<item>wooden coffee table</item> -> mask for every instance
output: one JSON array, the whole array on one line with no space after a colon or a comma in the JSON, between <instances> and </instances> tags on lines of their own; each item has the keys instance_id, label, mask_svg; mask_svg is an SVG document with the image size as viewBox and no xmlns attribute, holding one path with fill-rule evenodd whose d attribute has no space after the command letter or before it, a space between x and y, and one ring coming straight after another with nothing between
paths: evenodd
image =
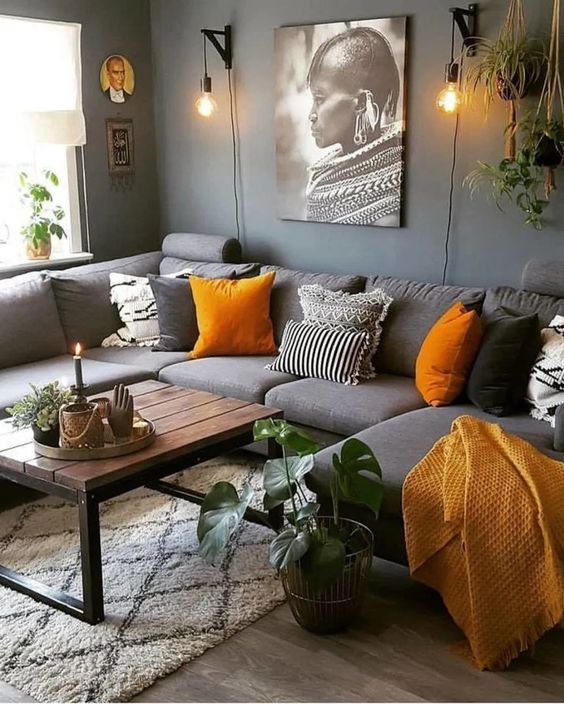
<instances>
[{"instance_id":1,"label":"wooden coffee table","mask_svg":"<svg viewBox=\"0 0 564 704\"><path fill-rule=\"evenodd\" d=\"M99 514L99 503L142 486L201 505L204 495L164 481L166 477L199 463L253 442L253 425L256 420L282 417L281 411L256 404L199 391L182 388L155 381L145 381L128 387L135 399L135 407L146 418L155 423L157 436L152 445L131 455L103 460L68 462L41 457L35 452L30 431L10 431L0 434L0 477L66 500L78 505L83 595L82 601L0 565L0 584L9 587L91 624L103 621L104 611ZM244 518L253 522L277 527L281 526L283 506L268 513L248 508ZM270 441L269 456L278 456L278 446Z\"/></svg>"}]
</instances>

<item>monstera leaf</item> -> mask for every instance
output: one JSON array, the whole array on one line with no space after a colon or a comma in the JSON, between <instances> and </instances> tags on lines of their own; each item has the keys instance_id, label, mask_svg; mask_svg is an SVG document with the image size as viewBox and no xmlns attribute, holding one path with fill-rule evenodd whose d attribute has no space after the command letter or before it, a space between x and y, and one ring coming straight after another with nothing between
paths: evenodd
<instances>
[{"instance_id":1,"label":"monstera leaf","mask_svg":"<svg viewBox=\"0 0 564 704\"><path fill-rule=\"evenodd\" d=\"M295 452L300 456L313 454L321 448L316 441L308 434L302 430L295 427L280 419L268 419L256 421L253 428L254 440L258 441L270 439L274 439L279 445Z\"/></svg>"},{"instance_id":2,"label":"monstera leaf","mask_svg":"<svg viewBox=\"0 0 564 704\"><path fill-rule=\"evenodd\" d=\"M223 550L242 519L253 495L253 490L247 483L243 486L240 498L233 484L222 481L215 484L205 497L201 507L200 516L197 529L197 536L200 543L200 554L206 559L211 561Z\"/></svg>"},{"instance_id":3,"label":"monstera leaf","mask_svg":"<svg viewBox=\"0 0 564 704\"><path fill-rule=\"evenodd\" d=\"M307 455L303 456L293 456L283 459L268 460L265 464L263 475L263 486L266 493L272 498L278 500L286 500L291 498L293 489L305 475L309 473L314 465L314 460L312 455Z\"/></svg>"},{"instance_id":4,"label":"monstera leaf","mask_svg":"<svg viewBox=\"0 0 564 704\"><path fill-rule=\"evenodd\" d=\"M336 488L338 492L338 497L355 503L363 504L371 508L377 517L383 498L383 486L381 482L382 473L379 463L370 447L356 438L351 438L343 444L340 455L333 454L333 466L336 476Z\"/></svg>"},{"instance_id":5,"label":"monstera leaf","mask_svg":"<svg viewBox=\"0 0 564 704\"><path fill-rule=\"evenodd\" d=\"M310 545L310 536L308 532L301 532L296 530L293 526L289 526L280 533L270 544L270 563L273 567L278 569L286 567L304 556L307 552Z\"/></svg>"},{"instance_id":6,"label":"monstera leaf","mask_svg":"<svg viewBox=\"0 0 564 704\"><path fill-rule=\"evenodd\" d=\"M308 550L301 563L302 568L307 581L314 590L318 592L328 587L342 575L345 565L346 554L343 542L338 537L325 536L323 540L313 539Z\"/></svg>"}]
</instances>

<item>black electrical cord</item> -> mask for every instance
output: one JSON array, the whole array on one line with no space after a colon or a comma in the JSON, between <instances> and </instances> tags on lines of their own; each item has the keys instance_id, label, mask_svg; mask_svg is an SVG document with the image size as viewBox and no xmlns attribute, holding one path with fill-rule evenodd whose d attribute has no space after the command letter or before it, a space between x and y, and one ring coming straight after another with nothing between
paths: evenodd
<instances>
[{"instance_id":1,"label":"black electrical cord","mask_svg":"<svg viewBox=\"0 0 564 704\"><path fill-rule=\"evenodd\" d=\"M455 181L455 175L457 160L457 150L460 119L459 113L456 118L453 140L452 163L450 177L449 204L448 209L448 218L446 231L444 263L442 279L442 284L445 285L446 281L446 277L449 260L449 248L453 211L453 204Z\"/></svg>"},{"instance_id":2,"label":"black electrical cord","mask_svg":"<svg viewBox=\"0 0 564 704\"><path fill-rule=\"evenodd\" d=\"M235 206L235 216L237 232L237 240L240 241L239 201L237 182L238 172L237 145L234 112L234 103L232 86L231 69L227 69L230 104L230 110L231 128L232 140L233 162L233 190Z\"/></svg>"}]
</instances>

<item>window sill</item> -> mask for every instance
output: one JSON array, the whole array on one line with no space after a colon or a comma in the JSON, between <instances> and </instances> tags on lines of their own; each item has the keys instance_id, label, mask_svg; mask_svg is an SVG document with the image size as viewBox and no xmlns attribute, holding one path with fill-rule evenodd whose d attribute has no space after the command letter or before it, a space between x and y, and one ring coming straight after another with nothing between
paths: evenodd
<instances>
[{"instance_id":1,"label":"window sill","mask_svg":"<svg viewBox=\"0 0 564 704\"><path fill-rule=\"evenodd\" d=\"M53 268L57 268L67 265L74 265L91 261L93 258L93 254L85 252L77 252L75 253L52 257L48 260L23 260L15 262L4 262L0 261L0 275L19 274L35 270L41 270Z\"/></svg>"}]
</instances>

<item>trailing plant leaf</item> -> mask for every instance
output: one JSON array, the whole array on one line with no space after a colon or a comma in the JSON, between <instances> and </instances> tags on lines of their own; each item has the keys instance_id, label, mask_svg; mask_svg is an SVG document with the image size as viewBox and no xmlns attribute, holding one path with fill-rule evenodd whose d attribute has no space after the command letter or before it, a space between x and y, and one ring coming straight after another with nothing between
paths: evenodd
<instances>
[{"instance_id":1,"label":"trailing plant leaf","mask_svg":"<svg viewBox=\"0 0 564 704\"><path fill-rule=\"evenodd\" d=\"M200 554L207 560L213 560L226 546L242 519L254 493L252 488L247 483L243 486L240 499L234 486L228 482L222 481L215 484L205 497L201 507L200 516L197 529L197 536L200 543Z\"/></svg>"},{"instance_id":2,"label":"trailing plant leaf","mask_svg":"<svg viewBox=\"0 0 564 704\"><path fill-rule=\"evenodd\" d=\"M310 546L310 536L308 532L297 530L294 526L290 526L285 529L271 542L270 546L269 557L270 563L274 568L279 569L286 567L302 558L307 552Z\"/></svg>"}]
</instances>

